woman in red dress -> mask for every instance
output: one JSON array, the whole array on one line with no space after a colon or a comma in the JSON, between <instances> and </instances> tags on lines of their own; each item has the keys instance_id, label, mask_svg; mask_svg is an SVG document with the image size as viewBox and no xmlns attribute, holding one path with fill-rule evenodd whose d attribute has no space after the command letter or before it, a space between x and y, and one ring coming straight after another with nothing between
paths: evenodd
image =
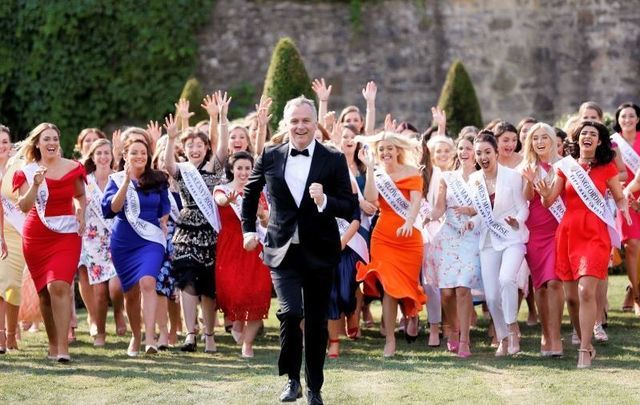
<instances>
[{"instance_id":1,"label":"woman in red dress","mask_svg":"<svg viewBox=\"0 0 640 405\"><path fill-rule=\"evenodd\" d=\"M236 152L229 159L226 170L227 178L231 181L227 184L218 186L214 190L214 198L218 206L222 226L217 240L216 265L216 284L218 304L227 319L233 322L232 332L238 343L242 342L242 357L249 358L253 357L253 342L263 319L267 319L271 295L271 279L269 270L261 260L262 248L246 251L243 247L243 237L240 220L243 188L247 182L253 167L253 158L248 152ZM262 225L266 226L269 216L266 201L262 195L258 210L258 217Z\"/></svg>"},{"instance_id":2,"label":"woman in red dress","mask_svg":"<svg viewBox=\"0 0 640 405\"><path fill-rule=\"evenodd\" d=\"M18 207L24 212L28 214L24 223L23 236L23 250L26 263L29 269L39 296L41 310L45 325L49 343L49 352L48 357L65 363L70 361L67 336L70 321L71 309L70 287L76 272L81 249L81 235L84 230L84 214L86 203L84 186L85 174L83 166L76 162L61 157L60 142L60 132L55 125L48 123L40 123L29 135L19 153L24 157L26 165L13 176L13 189L19 189Z\"/></svg>"},{"instance_id":3,"label":"woman in red dress","mask_svg":"<svg viewBox=\"0 0 640 405\"><path fill-rule=\"evenodd\" d=\"M596 353L591 342L597 312L596 299L597 282L606 278L612 242L608 225L588 207L567 177L567 172L574 173L584 170L600 195L586 201L590 205L596 205L596 199L602 199L608 189L612 194L618 208L629 221L626 197L624 197L618 175L608 129L603 125L593 121L583 121L576 129L573 139L577 139L577 164L570 155L557 163L561 168L550 187L543 179L536 184L536 188L542 198L543 205L548 208L564 190L566 205L566 211L556 231L556 274L563 282L570 318L581 342L578 359L578 368L589 368Z\"/></svg>"}]
</instances>

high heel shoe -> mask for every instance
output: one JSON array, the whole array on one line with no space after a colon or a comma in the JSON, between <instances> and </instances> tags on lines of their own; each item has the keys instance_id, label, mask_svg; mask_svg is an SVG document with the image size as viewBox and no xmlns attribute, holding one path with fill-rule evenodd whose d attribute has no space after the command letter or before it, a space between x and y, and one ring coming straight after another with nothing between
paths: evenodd
<instances>
[{"instance_id":1,"label":"high heel shoe","mask_svg":"<svg viewBox=\"0 0 640 405\"><path fill-rule=\"evenodd\" d=\"M457 353L457 357L465 359L471 356L472 353L470 351L470 345L468 341L461 341L463 340L459 341L459 345ZM465 349L466 346L466 351Z\"/></svg>"},{"instance_id":2,"label":"high heel shoe","mask_svg":"<svg viewBox=\"0 0 640 405\"><path fill-rule=\"evenodd\" d=\"M520 352L520 344L519 339L520 339L517 332L509 332L508 339L508 346L507 350L508 354L513 355L514 355Z\"/></svg>"},{"instance_id":3,"label":"high heel shoe","mask_svg":"<svg viewBox=\"0 0 640 405\"><path fill-rule=\"evenodd\" d=\"M7 340L6 332L4 329L0 329L0 354L5 354L6 352L6 338Z\"/></svg>"},{"instance_id":4,"label":"high heel shoe","mask_svg":"<svg viewBox=\"0 0 640 405\"><path fill-rule=\"evenodd\" d=\"M419 320L417 316L413 317L407 319L406 324L404 332L405 339L408 344L414 343L417 339L419 332ZM413 333L415 330L415 335L409 333L410 329Z\"/></svg>"},{"instance_id":5,"label":"high heel shoe","mask_svg":"<svg viewBox=\"0 0 640 405\"><path fill-rule=\"evenodd\" d=\"M197 348L197 343L196 334L193 332L188 332L185 338L185 341L181 347L180 351L185 352L195 352ZM193 341L189 341L189 336L193 336Z\"/></svg>"},{"instance_id":6,"label":"high heel shoe","mask_svg":"<svg viewBox=\"0 0 640 405\"><path fill-rule=\"evenodd\" d=\"M127 356L132 357L137 357L139 353L139 344L137 345L134 344L136 339L132 338L128 347L127 352Z\"/></svg>"},{"instance_id":7,"label":"high heel shoe","mask_svg":"<svg viewBox=\"0 0 640 405\"><path fill-rule=\"evenodd\" d=\"M339 347L340 339L329 339L329 345L327 357L330 359L335 359L339 358ZM335 344L335 352L332 351L332 347L333 349Z\"/></svg>"},{"instance_id":8,"label":"high heel shoe","mask_svg":"<svg viewBox=\"0 0 640 405\"><path fill-rule=\"evenodd\" d=\"M450 339L450 340L447 341L447 350L450 352L454 353L458 352L460 344L460 342L455 340Z\"/></svg>"},{"instance_id":9,"label":"high heel shoe","mask_svg":"<svg viewBox=\"0 0 640 405\"><path fill-rule=\"evenodd\" d=\"M356 327L351 328L347 328L347 335L349 339L353 340L357 340L360 336L360 328L356 326Z\"/></svg>"},{"instance_id":10,"label":"high heel shoe","mask_svg":"<svg viewBox=\"0 0 640 405\"><path fill-rule=\"evenodd\" d=\"M578 349L578 361L577 368L580 369L590 368L592 366L591 362L595 359L596 355L595 347L590 349ZM584 353L588 353L589 357L589 365L584 362Z\"/></svg>"},{"instance_id":11,"label":"high heel shoe","mask_svg":"<svg viewBox=\"0 0 640 405\"><path fill-rule=\"evenodd\" d=\"M205 341L205 348L204 353L216 353L217 349L214 338L214 333L204 333ZM209 347L208 343L207 345L209 339L213 340L213 347Z\"/></svg>"}]
</instances>

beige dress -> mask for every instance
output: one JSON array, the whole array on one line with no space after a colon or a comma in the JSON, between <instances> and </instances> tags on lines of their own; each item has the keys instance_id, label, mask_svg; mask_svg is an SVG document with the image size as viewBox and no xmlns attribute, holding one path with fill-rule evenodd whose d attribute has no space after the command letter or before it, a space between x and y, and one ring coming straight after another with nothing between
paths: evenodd
<instances>
[{"instance_id":1,"label":"beige dress","mask_svg":"<svg viewBox=\"0 0 640 405\"><path fill-rule=\"evenodd\" d=\"M5 216L4 221L4 235L8 250L8 257L4 260L0 260L0 296L7 302L12 305L19 306L21 302L21 294L23 278L23 271L25 267L25 262L22 249L22 238L16 229L9 223ZM18 162L8 168L3 177L2 185L0 191L3 198L7 198L11 203L17 204L18 192L13 192L12 187L12 180L14 172L21 167L22 162Z\"/></svg>"}]
</instances>

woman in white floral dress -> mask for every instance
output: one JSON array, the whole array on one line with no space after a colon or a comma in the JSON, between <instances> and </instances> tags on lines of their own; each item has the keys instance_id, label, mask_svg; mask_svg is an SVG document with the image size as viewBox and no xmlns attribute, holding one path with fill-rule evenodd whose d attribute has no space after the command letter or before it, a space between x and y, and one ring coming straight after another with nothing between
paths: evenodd
<instances>
[{"instance_id":1,"label":"woman in white floral dress","mask_svg":"<svg viewBox=\"0 0 640 405\"><path fill-rule=\"evenodd\" d=\"M87 182L86 193L87 197L86 228L83 237L79 268L85 267L94 293L95 323L98 332L94 337L94 346L104 346L106 334L106 318L110 297L113 302L115 320L124 322L123 310L124 306L124 299L121 286L111 259L110 240L112 221L103 217L100 204L102 199L104 188L111 173L112 153L111 143L105 139L99 139L92 144L83 165L87 173ZM119 335L126 332L126 326L124 330L117 330Z\"/></svg>"}]
</instances>

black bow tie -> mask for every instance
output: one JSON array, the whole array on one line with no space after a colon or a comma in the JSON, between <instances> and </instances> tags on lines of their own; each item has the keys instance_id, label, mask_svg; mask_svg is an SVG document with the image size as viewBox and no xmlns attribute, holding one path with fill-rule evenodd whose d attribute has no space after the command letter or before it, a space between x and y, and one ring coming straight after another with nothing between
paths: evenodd
<instances>
[{"instance_id":1,"label":"black bow tie","mask_svg":"<svg viewBox=\"0 0 640 405\"><path fill-rule=\"evenodd\" d=\"M294 157L298 155L302 155L308 157L309 157L309 150L307 149L302 150L302 151L295 149L291 149L290 153L292 157Z\"/></svg>"}]
</instances>

